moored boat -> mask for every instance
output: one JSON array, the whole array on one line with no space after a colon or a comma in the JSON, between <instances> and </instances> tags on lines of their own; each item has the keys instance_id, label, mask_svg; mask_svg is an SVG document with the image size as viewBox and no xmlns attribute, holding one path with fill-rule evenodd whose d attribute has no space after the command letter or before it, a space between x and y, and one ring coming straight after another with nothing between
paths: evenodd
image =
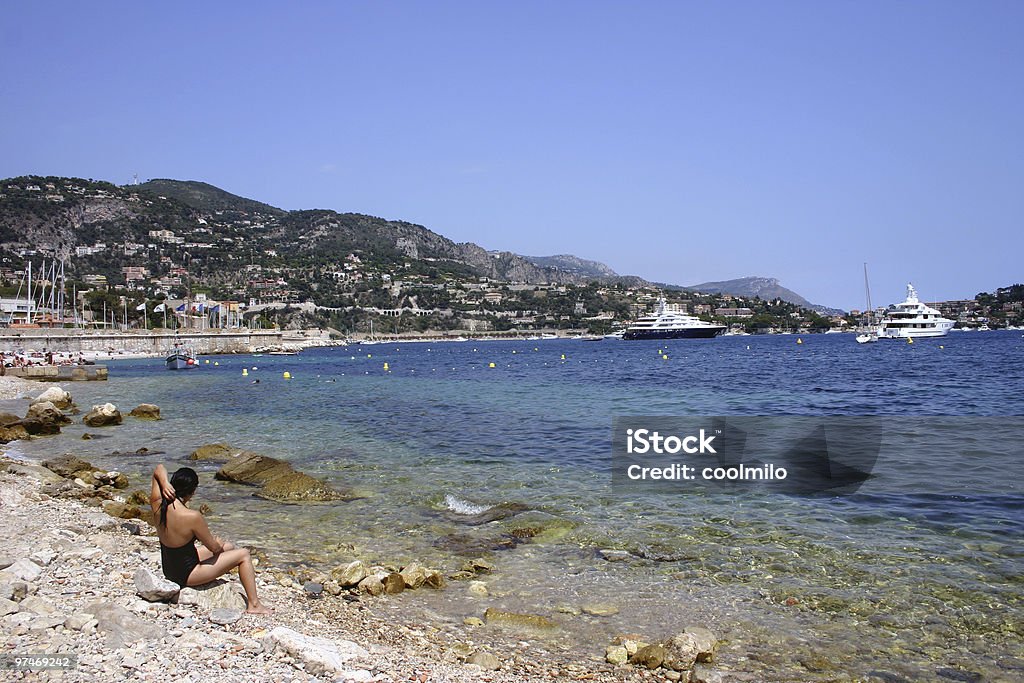
<instances>
[{"instance_id":1,"label":"moored boat","mask_svg":"<svg viewBox=\"0 0 1024 683\"><path fill-rule=\"evenodd\" d=\"M907 284L907 299L889 309L879 325L878 337L884 339L898 339L936 337L945 336L953 328L955 321L943 317L939 311L920 302L913 284Z\"/></svg>"},{"instance_id":2,"label":"moored boat","mask_svg":"<svg viewBox=\"0 0 1024 683\"><path fill-rule=\"evenodd\" d=\"M626 340L650 340L700 338L712 338L721 334L726 330L725 326L701 320L694 316L682 313L668 311L666 303L664 298L660 298L655 313L651 315L642 317L626 329L622 338Z\"/></svg>"}]
</instances>

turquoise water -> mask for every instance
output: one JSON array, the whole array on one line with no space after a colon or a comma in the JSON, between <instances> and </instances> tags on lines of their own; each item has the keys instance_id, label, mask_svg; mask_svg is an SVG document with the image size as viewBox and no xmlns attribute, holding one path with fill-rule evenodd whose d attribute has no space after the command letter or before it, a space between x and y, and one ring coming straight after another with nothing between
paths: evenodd
<instances>
[{"instance_id":1,"label":"turquoise water","mask_svg":"<svg viewBox=\"0 0 1024 683\"><path fill-rule=\"evenodd\" d=\"M61 450L145 478L158 457L173 469L199 444L224 442L290 460L296 467L363 495L358 501L293 507L261 501L246 488L212 481L213 466L201 470L200 497L214 507L213 528L265 549L273 561L328 567L352 557L399 564L412 560L454 571L466 557L488 555L497 566L487 599L471 598L460 583L440 592L403 597L405 609L454 625L490 606L554 615L563 627L547 638L549 647L598 658L614 633L669 635L688 623L705 622L728 637L722 664L755 672L767 680L828 680L839 672L861 675L876 669L927 681L943 668L980 673L992 680L1020 680L1022 649L1022 470L1020 458L1024 341L1018 333L953 334L943 339L858 345L846 335L748 337L653 342L524 341L390 344L315 350L288 357L218 356L194 371L167 373L159 360L111 362L110 382L69 385L79 405L111 401L126 411L141 401L161 405L165 419L156 424L131 420L91 441L80 441L81 424L66 429L63 436L26 443L14 451L33 458ZM611 419L621 415L884 415L887 430L875 475L858 495L845 497L757 495L623 493L610 487ZM530 511L489 524L469 525L469 514L502 503L521 503ZM613 604L620 612L608 618L575 613L588 603ZM926 424L930 441L918 449L908 447L916 424ZM628 550L627 562L606 562L600 549ZM142 447L165 452L155 456L119 455ZM917 420L923 416L957 416L958 420Z\"/></svg>"}]
</instances>

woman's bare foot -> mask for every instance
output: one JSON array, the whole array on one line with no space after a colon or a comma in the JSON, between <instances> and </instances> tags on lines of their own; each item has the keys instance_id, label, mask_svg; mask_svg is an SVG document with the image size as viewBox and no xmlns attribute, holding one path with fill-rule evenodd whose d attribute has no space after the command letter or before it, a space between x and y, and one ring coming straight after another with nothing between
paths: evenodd
<instances>
[{"instance_id":1,"label":"woman's bare foot","mask_svg":"<svg viewBox=\"0 0 1024 683\"><path fill-rule=\"evenodd\" d=\"M259 614L268 615L273 613L273 609L267 606L262 603L251 604L246 610L246 613L253 614Z\"/></svg>"}]
</instances>

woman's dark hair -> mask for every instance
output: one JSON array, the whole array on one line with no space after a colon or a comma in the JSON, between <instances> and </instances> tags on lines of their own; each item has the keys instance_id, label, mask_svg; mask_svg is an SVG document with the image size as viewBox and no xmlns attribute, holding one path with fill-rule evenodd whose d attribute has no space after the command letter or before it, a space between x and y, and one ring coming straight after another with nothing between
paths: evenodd
<instances>
[{"instance_id":1,"label":"woman's dark hair","mask_svg":"<svg viewBox=\"0 0 1024 683\"><path fill-rule=\"evenodd\" d=\"M169 482L175 491L175 500L182 500L192 495L196 490L198 483L198 477L196 472L192 468L184 467L175 471L171 476ZM161 505L160 522L160 526L166 526L166 517L168 505L172 502L163 497Z\"/></svg>"}]
</instances>

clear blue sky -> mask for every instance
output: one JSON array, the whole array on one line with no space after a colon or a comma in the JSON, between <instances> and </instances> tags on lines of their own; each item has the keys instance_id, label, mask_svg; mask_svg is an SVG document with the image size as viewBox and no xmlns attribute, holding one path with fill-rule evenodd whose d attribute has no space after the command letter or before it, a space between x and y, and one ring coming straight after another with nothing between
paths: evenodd
<instances>
[{"instance_id":1,"label":"clear blue sky","mask_svg":"<svg viewBox=\"0 0 1024 683\"><path fill-rule=\"evenodd\" d=\"M899 300L909 279L926 299L960 298L1024 280L1024 2L599 2L127 2L7 3L0 26L0 177L28 174L81 176L126 183L133 176L196 179L288 209L321 207L415 221L455 240L527 254L569 253L606 262L619 272L682 284L752 275L774 276L814 302L849 308L863 305L861 262L868 261L876 303Z\"/></svg>"}]
</instances>

